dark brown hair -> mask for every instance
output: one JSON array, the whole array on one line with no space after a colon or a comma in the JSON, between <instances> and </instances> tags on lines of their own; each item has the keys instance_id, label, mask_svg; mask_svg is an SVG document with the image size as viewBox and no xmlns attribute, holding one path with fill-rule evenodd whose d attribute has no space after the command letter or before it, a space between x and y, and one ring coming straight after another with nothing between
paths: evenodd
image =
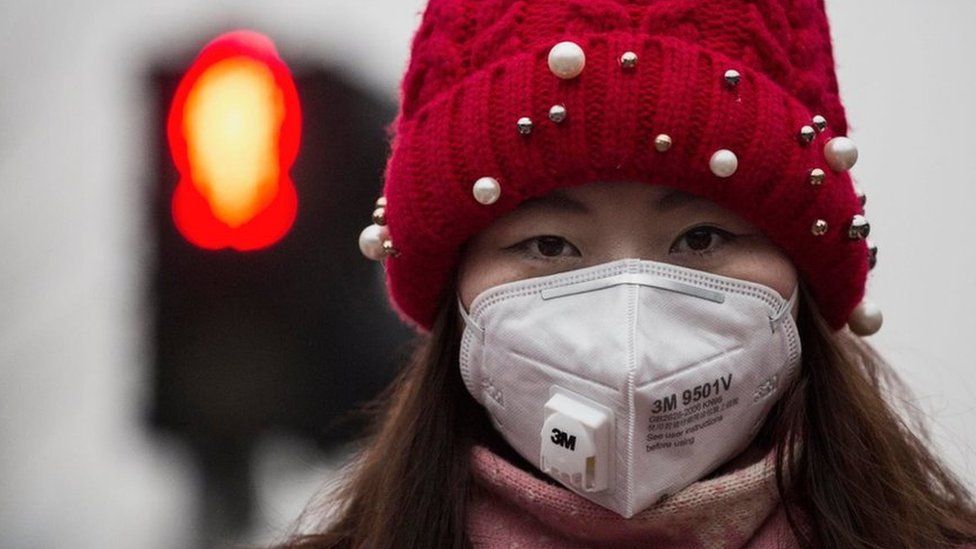
<instances>
[{"instance_id":1,"label":"dark brown hair","mask_svg":"<svg viewBox=\"0 0 976 549\"><path fill-rule=\"evenodd\" d=\"M976 540L976 506L966 489L929 449L928 435L918 410L903 415L891 405L896 395L908 395L907 388L868 343L845 330L833 333L819 314L805 284L801 284L802 296L798 321L803 349L801 373L769 414L756 440L777 451L776 482L791 527L801 546L850 548L943 547ZM463 386L458 367L460 329L453 291L449 291L430 334L419 339L412 358L383 396L372 404L373 428L333 489L323 495L328 499L308 507L295 529L313 533L294 534L281 548L377 548L466 547L465 514L469 493L468 449L474 439L496 436L484 412Z\"/></svg>"}]
</instances>

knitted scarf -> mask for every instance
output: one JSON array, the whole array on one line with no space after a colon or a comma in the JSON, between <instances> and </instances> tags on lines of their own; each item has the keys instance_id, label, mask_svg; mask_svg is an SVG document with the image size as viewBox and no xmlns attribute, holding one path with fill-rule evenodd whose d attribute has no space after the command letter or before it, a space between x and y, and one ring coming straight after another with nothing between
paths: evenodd
<instances>
[{"instance_id":1,"label":"knitted scarf","mask_svg":"<svg viewBox=\"0 0 976 549\"><path fill-rule=\"evenodd\" d=\"M542 479L515 465L484 445L473 445L470 455L474 482L472 503L468 515L468 533L475 547L534 548L632 547L707 548L792 548L797 546L775 488L774 455L752 447L724 465L720 469L629 519L624 518L560 486Z\"/></svg>"}]
</instances>

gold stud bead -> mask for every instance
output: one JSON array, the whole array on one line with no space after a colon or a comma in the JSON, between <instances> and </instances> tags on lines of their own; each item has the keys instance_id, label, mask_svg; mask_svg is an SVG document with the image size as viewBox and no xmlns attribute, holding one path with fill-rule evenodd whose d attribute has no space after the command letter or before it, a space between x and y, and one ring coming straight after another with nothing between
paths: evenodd
<instances>
[{"instance_id":1,"label":"gold stud bead","mask_svg":"<svg viewBox=\"0 0 976 549\"><path fill-rule=\"evenodd\" d=\"M553 122L558 124L562 122L566 119L567 115L567 111L564 105L556 104L551 107L549 111L549 119Z\"/></svg>"},{"instance_id":2,"label":"gold stud bead","mask_svg":"<svg viewBox=\"0 0 976 549\"><path fill-rule=\"evenodd\" d=\"M728 69L724 74L724 80L727 86L731 88L736 87L740 83L741 79L741 74L737 70L733 69Z\"/></svg>"},{"instance_id":3,"label":"gold stud bead","mask_svg":"<svg viewBox=\"0 0 976 549\"><path fill-rule=\"evenodd\" d=\"M374 210L372 216L373 222L378 225L382 226L386 225L385 211L385 207L379 207Z\"/></svg>"},{"instance_id":4,"label":"gold stud bead","mask_svg":"<svg viewBox=\"0 0 976 549\"><path fill-rule=\"evenodd\" d=\"M848 231L848 237L852 240L861 240L867 238L870 233L870 225L864 215L853 215Z\"/></svg>"},{"instance_id":5,"label":"gold stud bead","mask_svg":"<svg viewBox=\"0 0 976 549\"><path fill-rule=\"evenodd\" d=\"M387 200L385 196L381 196L376 200L375 205L377 207L385 207L387 204Z\"/></svg>"},{"instance_id":6,"label":"gold stud bead","mask_svg":"<svg viewBox=\"0 0 976 549\"><path fill-rule=\"evenodd\" d=\"M821 115L815 115L812 119L813 125L818 132L822 132L826 130L827 126L827 120Z\"/></svg>"},{"instance_id":7,"label":"gold stud bead","mask_svg":"<svg viewBox=\"0 0 976 549\"><path fill-rule=\"evenodd\" d=\"M672 144L672 140L670 136L666 134L660 134L655 137L654 143L655 149L659 152L666 152L671 148Z\"/></svg>"},{"instance_id":8,"label":"gold stud bead","mask_svg":"<svg viewBox=\"0 0 976 549\"><path fill-rule=\"evenodd\" d=\"M637 54L631 51L627 51L621 55L619 62L622 68L627 69L632 69L636 66L638 59Z\"/></svg>"},{"instance_id":9,"label":"gold stud bead","mask_svg":"<svg viewBox=\"0 0 976 549\"><path fill-rule=\"evenodd\" d=\"M821 236L827 232L828 226L827 221L822 219L817 219L814 223L811 229L812 234L816 236Z\"/></svg>"},{"instance_id":10,"label":"gold stud bead","mask_svg":"<svg viewBox=\"0 0 976 549\"><path fill-rule=\"evenodd\" d=\"M810 184L814 186L818 186L822 184L825 180L826 174L824 170L820 168L815 168L810 170L808 179Z\"/></svg>"},{"instance_id":11,"label":"gold stud bead","mask_svg":"<svg viewBox=\"0 0 976 549\"><path fill-rule=\"evenodd\" d=\"M383 253L387 256L397 257L401 254L394 246L391 240L387 239L382 242L382 247Z\"/></svg>"},{"instance_id":12,"label":"gold stud bead","mask_svg":"<svg viewBox=\"0 0 976 549\"><path fill-rule=\"evenodd\" d=\"M799 134L799 138L802 144L806 145L810 143L815 139L816 135L816 130L812 126L806 125L801 128Z\"/></svg>"}]
</instances>

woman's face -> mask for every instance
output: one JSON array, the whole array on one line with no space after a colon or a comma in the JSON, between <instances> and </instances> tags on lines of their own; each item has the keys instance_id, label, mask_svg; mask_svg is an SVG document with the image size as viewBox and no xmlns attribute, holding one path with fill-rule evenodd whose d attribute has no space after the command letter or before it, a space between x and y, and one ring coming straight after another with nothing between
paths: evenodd
<instances>
[{"instance_id":1,"label":"woman's face","mask_svg":"<svg viewBox=\"0 0 976 549\"><path fill-rule=\"evenodd\" d=\"M545 196L527 200L471 239L463 249L458 282L461 300L467 310L478 293L498 284L580 268L625 258L649 259L764 284L788 299L797 282L797 274L790 259L756 228L734 213L710 201L667 187L637 182L598 182L558 189ZM799 308L795 305L792 312L795 320Z\"/></svg>"}]
</instances>

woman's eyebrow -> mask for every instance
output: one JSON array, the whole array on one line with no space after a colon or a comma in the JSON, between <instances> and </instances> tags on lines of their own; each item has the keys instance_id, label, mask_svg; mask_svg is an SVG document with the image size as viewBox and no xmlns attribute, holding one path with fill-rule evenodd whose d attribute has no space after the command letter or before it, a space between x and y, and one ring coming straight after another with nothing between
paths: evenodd
<instances>
[{"instance_id":1,"label":"woman's eyebrow","mask_svg":"<svg viewBox=\"0 0 976 549\"><path fill-rule=\"evenodd\" d=\"M558 192L542 196L531 198L522 202L519 207L521 209L545 209L556 210L578 214L587 214L591 211L585 204Z\"/></svg>"},{"instance_id":2,"label":"woman's eyebrow","mask_svg":"<svg viewBox=\"0 0 976 549\"><path fill-rule=\"evenodd\" d=\"M700 202L705 203L707 202L692 194L676 190L672 190L663 195L657 202L656 209L660 211L670 211L691 203Z\"/></svg>"}]
</instances>

